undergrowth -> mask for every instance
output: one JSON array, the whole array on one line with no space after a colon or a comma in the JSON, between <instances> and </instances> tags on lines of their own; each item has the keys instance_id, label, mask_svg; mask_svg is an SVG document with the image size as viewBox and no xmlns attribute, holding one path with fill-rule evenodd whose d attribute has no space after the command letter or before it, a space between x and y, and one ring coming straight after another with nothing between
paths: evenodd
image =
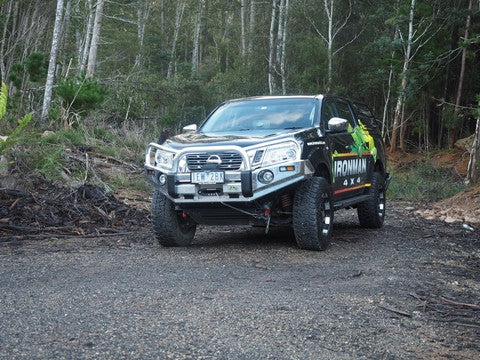
<instances>
[{"instance_id":1,"label":"undergrowth","mask_svg":"<svg viewBox=\"0 0 480 360\"><path fill-rule=\"evenodd\" d=\"M145 147L154 138L149 138L155 130L148 131L144 128L130 124L119 127L113 127L105 124L92 126L84 124L74 127L68 127L58 126L55 130L43 133L38 129L30 129L22 134L18 140L18 145L12 150L12 158L16 158L17 166L24 174L39 174L52 181L60 181L72 185L85 180L89 176L84 163L75 160L75 157L83 159L85 152L102 157L116 159L122 162L136 164L140 170L143 166ZM131 173L130 171L123 173L116 168L111 171L105 171L106 175L101 180L114 190L121 189L147 190L148 186L142 174ZM94 177L90 176L88 181L96 181Z\"/></svg>"},{"instance_id":2,"label":"undergrowth","mask_svg":"<svg viewBox=\"0 0 480 360\"><path fill-rule=\"evenodd\" d=\"M394 199L412 201L438 201L455 195L465 189L464 178L453 172L451 168L436 167L428 159L409 164L395 169L389 169L392 175L392 179L387 194L390 199Z\"/></svg>"}]
</instances>

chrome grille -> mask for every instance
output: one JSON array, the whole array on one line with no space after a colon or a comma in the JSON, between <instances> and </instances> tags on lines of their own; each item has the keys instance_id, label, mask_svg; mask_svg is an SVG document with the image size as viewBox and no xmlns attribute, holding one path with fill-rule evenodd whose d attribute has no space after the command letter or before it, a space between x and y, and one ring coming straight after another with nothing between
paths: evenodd
<instances>
[{"instance_id":1,"label":"chrome grille","mask_svg":"<svg viewBox=\"0 0 480 360\"><path fill-rule=\"evenodd\" d=\"M198 171L203 169L203 165L207 163L208 158L213 155L219 156L222 162L219 166L219 169L224 170L239 170L242 164L242 156L238 153L234 151L229 151L225 152L214 152L190 153L186 155L187 164L190 171Z\"/></svg>"}]
</instances>

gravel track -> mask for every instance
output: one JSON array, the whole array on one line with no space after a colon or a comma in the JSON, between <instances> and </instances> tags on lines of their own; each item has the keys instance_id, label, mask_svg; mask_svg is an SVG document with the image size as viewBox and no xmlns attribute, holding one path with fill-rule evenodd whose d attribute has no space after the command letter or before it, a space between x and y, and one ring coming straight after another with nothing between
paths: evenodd
<instances>
[{"instance_id":1,"label":"gravel track","mask_svg":"<svg viewBox=\"0 0 480 360\"><path fill-rule=\"evenodd\" d=\"M308 359L435 358L480 359L480 309L434 303L441 297L468 304L480 304L480 232L467 232L458 224L451 225L415 218L403 203L394 203L388 211L384 227L378 230L361 229L353 211L336 212L332 244L326 252L313 252L296 249L291 230L275 229L266 237L259 228L239 227L199 228L193 245L187 248L162 248L153 242L150 230L139 231L127 237L83 239L75 238L44 241L8 241L0 243L0 358L10 359L57 358L139 358Z\"/></svg>"}]
</instances>

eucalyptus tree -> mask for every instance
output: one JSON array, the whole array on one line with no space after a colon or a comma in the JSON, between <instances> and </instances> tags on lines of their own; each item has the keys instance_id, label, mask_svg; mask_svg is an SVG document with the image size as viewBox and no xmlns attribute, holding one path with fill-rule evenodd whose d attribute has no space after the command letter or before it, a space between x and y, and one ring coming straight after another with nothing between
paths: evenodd
<instances>
[{"instance_id":1,"label":"eucalyptus tree","mask_svg":"<svg viewBox=\"0 0 480 360\"><path fill-rule=\"evenodd\" d=\"M42 110L41 116L41 120L44 124L48 116L51 105L54 80L56 68L56 62L58 53L60 36L64 10L64 0L57 0L54 29L53 30L52 40L47 78L45 86L43 105Z\"/></svg>"},{"instance_id":2,"label":"eucalyptus tree","mask_svg":"<svg viewBox=\"0 0 480 360\"><path fill-rule=\"evenodd\" d=\"M87 77L93 77L95 73L96 64L97 60L98 44L99 44L101 27L102 23L103 11L105 0L97 0L95 11L94 25L93 25L91 42L90 46L86 73Z\"/></svg>"}]
</instances>

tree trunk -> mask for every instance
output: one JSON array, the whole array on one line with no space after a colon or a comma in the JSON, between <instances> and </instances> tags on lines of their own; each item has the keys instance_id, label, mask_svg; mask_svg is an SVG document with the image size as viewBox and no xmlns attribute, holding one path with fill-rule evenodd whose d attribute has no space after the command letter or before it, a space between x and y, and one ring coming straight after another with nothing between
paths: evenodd
<instances>
[{"instance_id":1,"label":"tree trunk","mask_svg":"<svg viewBox=\"0 0 480 360\"><path fill-rule=\"evenodd\" d=\"M399 143L399 147L401 150L405 150L405 143L406 127L405 112L406 104L404 100L402 107L401 113L400 132Z\"/></svg>"},{"instance_id":2,"label":"tree trunk","mask_svg":"<svg viewBox=\"0 0 480 360\"><path fill-rule=\"evenodd\" d=\"M459 80L457 89L455 106L454 111L454 117L455 125L450 129L449 134L449 147L453 148L458 136L458 128L462 129L463 122L457 122L458 117L460 109L462 93L465 71L466 64L467 46L464 46L462 50L461 67L459 76ZM469 39L469 36L471 24L471 17L473 2L473 0L469 0L468 9L468 14L466 20L464 40L466 43Z\"/></svg>"},{"instance_id":3,"label":"tree trunk","mask_svg":"<svg viewBox=\"0 0 480 360\"><path fill-rule=\"evenodd\" d=\"M202 14L202 0L198 0L197 13L195 24L194 34L194 38L192 56L192 76L196 74L198 72L199 66L199 59L200 37L201 30Z\"/></svg>"},{"instance_id":4,"label":"tree trunk","mask_svg":"<svg viewBox=\"0 0 480 360\"><path fill-rule=\"evenodd\" d=\"M7 38L7 31L11 13L12 9L12 0L11 0L7 3L3 4L2 10L5 15L5 19L4 20L2 38L0 44L0 70L1 80L5 82L6 82L7 77L6 70L4 53L5 51L5 46ZM4 7L6 7L6 12L4 12Z\"/></svg>"},{"instance_id":5,"label":"tree trunk","mask_svg":"<svg viewBox=\"0 0 480 360\"><path fill-rule=\"evenodd\" d=\"M280 69L282 85L282 95L286 95L287 91L286 87L286 46L287 32L288 16L289 4L289 0L286 0L285 2L284 19L282 39Z\"/></svg>"},{"instance_id":6,"label":"tree trunk","mask_svg":"<svg viewBox=\"0 0 480 360\"><path fill-rule=\"evenodd\" d=\"M91 41L92 34L94 23L94 12L92 0L87 0L88 12L88 18L85 31L82 51L81 58L79 62L80 64L79 69L79 73L83 73L86 72L88 57Z\"/></svg>"},{"instance_id":7,"label":"tree trunk","mask_svg":"<svg viewBox=\"0 0 480 360\"><path fill-rule=\"evenodd\" d=\"M134 68L141 66L143 46L144 44L145 28L149 13L149 6L147 0L140 0L141 2L138 7L137 12L137 36L139 45L139 49L135 59Z\"/></svg>"},{"instance_id":8,"label":"tree trunk","mask_svg":"<svg viewBox=\"0 0 480 360\"><path fill-rule=\"evenodd\" d=\"M272 0L272 9L270 26L269 37L269 48L268 69L268 73L269 95L273 94L276 90L275 74L274 63L274 43L275 39L274 37L274 33L276 18L276 14L277 0Z\"/></svg>"},{"instance_id":9,"label":"tree trunk","mask_svg":"<svg viewBox=\"0 0 480 360\"><path fill-rule=\"evenodd\" d=\"M72 4L72 0L66 0L65 7L65 11L61 33L60 47L61 47L60 53L63 53L61 71L61 75L65 75L66 71L67 55L67 50L69 42L69 32L71 16Z\"/></svg>"},{"instance_id":10,"label":"tree trunk","mask_svg":"<svg viewBox=\"0 0 480 360\"><path fill-rule=\"evenodd\" d=\"M176 49L180 27L182 20L183 14L185 7L185 2L182 0L177 1L176 12L175 25L173 37L172 42L171 54L171 58L168 66L167 75L167 79L170 79L174 70L174 66L176 62Z\"/></svg>"},{"instance_id":11,"label":"tree trunk","mask_svg":"<svg viewBox=\"0 0 480 360\"><path fill-rule=\"evenodd\" d=\"M248 49L247 54L248 52L249 61L250 63L253 47L253 40L255 28L255 2L256 1L252 0L250 2L250 13L249 30Z\"/></svg>"},{"instance_id":12,"label":"tree trunk","mask_svg":"<svg viewBox=\"0 0 480 360\"><path fill-rule=\"evenodd\" d=\"M93 77L95 73L97 53L98 49L98 44L100 39L100 35L104 4L104 0L97 0L94 23L92 32L92 36L87 66L87 70L86 77Z\"/></svg>"},{"instance_id":13,"label":"tree trunk","mask_svg":"<svg viewBox=\"0 0 480 360\"><path fill-rule=\"evenodd\" d=\"M387 116L389 112L390 98L391 94L391 90L393 79L394 72L393 65L394 58L395 54L395 51L392 51L391 56L391 62L389 72L388 82L387 93L384 106L382 120L382 126L381 131L382 137L385 141L386 137L387 125ZM395 28L393 41L394 40L395 42L398 38L398 28Z\"/></svg>"},{"instance_id":14,"label":"tree trunk","mask_svg":"<svg viewBox=\"0 0 480 360\"><path fill-rule=\"evenodd\" d=\"M475 131L474 138L470 154L467 173L467 179L466 177L467 184L474 184L480 182L480 164L479 166L480 160L480 113L477 118ZM480 100L478 103L479 114L480 112Z\"/></svg>"},{"instance_id":15,"label":"tree trunk","mask_svg":"<svg viewBox=\"0 0 480 360\"><path fill-rule=\"evenodd\" d=\"M241 0L240 23L241 21L241 53L242 57L245 57L246 51L245 29L245 20L246 4L246 0Z\"/></svg>"},{"instance_id":16,"label":"tree trunk","mask_svg":"<svg viewBox=\"0 0 480 360\"><path fill-rule=\"evenodd\" d=\"M44 98L41 117L41 122L44 123L46 122L49 112L51 104L53 87L56 65L57 56L59 45L59 40L62 22L63 11L64 5L64 0L57 0L57 5L56 10L55 21L52 39L52 43L51 47L49 64L46 82L45 87Z\"/></svg>"},{"instance_id":17,"label":"tree trunk","mask_svg":"<svg viewBox=\"0 0 480 360\"><path fill-rule=\"evenodd\" d=\"M280 0L278 14L278 24L277 31L276 44L275 65L277 70L280 66L281 60L282 42L283 34L283 30L284 20L283 22L285 7L285 0Z\"/></svg>"},{"instance_id":18,"label":"tree trunk","mask_svg":"<svg viewBox=\"0 0 480 360\"><path fill-rule=\"evenodd\" d=\"M165 0L160 0L160 26L161 34L164 35L165 33Z\"/></svg>"},{"instance_id":19,"label":"tree trunk","mask_svg":"<svg viewBox=\"0 0 480 360\"><path fill-rule=\"evenodd\" d=\"M334 40L333 31L333 18L334 0L324 0L324 5L327 16L328 21L327 54L328 67L327 70L327 84L326 89L329 93L331 89L332 78L333 58L333 38Z\"/></svg>"},{"instance_id":20,"label":"tree trunk","mask_svg":"<svg viewBox=\"0 0 480 360\"><path fill-rule=\"evenodd\" d=\"M411 58L410 58L412 46L412 42L414 34L413 29L414 9L416 0L411 0L409 22L409 31L407 41L407 47L404 56L404 60L403 67L401 75L401 84L395 110L393 126L392 131L391 142L391 146L390 148L391 152L395 152L397 149L397 143L399 132L402 126L405 126L403 119L403 113L405 97L405 93L408 82L408 72L410 65ZM403 150L404 144L401 143L400 146Z\"/></svg>"}]
</instances>

